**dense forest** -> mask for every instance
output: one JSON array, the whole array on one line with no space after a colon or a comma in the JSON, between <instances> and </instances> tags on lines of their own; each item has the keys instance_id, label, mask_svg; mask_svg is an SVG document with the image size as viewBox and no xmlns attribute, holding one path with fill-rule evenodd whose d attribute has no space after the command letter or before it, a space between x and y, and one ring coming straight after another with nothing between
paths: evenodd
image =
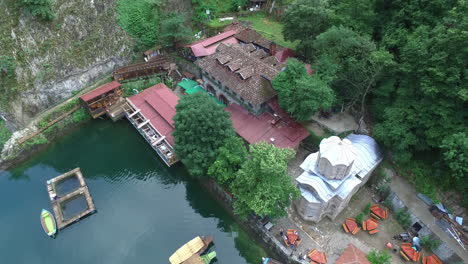
<instances>
[{"instance_id":1,"label":"dense forest","mask_svg":"<svg viewBox=\"0 0 468 264\"><path fill-rule=\"evenodd\" d=\"M325 80L329 80L329 84L336 94L336 104L357 113L362 119L372 123L374 136L389 149L393 160L407 173L420 191L434 197L438 190L457 190L464 195L464 206L468 205L468 128L467 123L468 73L468 3L463 0L427 0L415 1L393 0L346 0L342 1L298 0L287 9L283 17L284 29L283 33L286 39L300 41L298 49L304 60L311 63L317 74Z\"/></svg>"}]
</instances>

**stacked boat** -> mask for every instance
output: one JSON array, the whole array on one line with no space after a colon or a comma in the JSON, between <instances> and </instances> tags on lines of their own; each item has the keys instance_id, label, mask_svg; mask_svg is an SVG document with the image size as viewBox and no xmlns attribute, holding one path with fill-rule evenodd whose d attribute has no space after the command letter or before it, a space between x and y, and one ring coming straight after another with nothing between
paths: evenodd
<instances>
[{"instance_id":1,"label":"stacked boat","mask_svg":"<svg viewBox=\"0 0 468 264\"><path fill-rule=\"evenodd\" d=\"M171 264L208 264L217 256L215 251L210 252L206 254L202 255L207 249L212 242L213 241L213 237L198 236L193 239L181 247L170 256L169 260Z\"/></svg>"}]
</instances>

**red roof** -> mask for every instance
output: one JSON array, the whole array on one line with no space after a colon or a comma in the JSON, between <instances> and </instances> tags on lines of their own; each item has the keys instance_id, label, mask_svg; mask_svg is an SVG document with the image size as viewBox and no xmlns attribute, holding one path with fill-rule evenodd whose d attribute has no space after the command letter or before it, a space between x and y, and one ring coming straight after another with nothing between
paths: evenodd
<instances>
[{"instance_id":1,"label":"red roof","mask_svg":"<svg viewBox=\"0 0 468 264\"><path fill-rule=\"evenodd\" d=\"M348 246L343 253L335 263L336 264L370 264L370 263L367 259L366 254L357 248L352 244L349 244Z\"/></svg>"},{"instance_id":2,"label":"red roof","mask_svg":"<svg viewBox=\"0 0 468 264\"><path fill-rule=\"evenodd\" d=\"M176 112L175 107L177 105L179 97L175 93L162 83L160 83L128 98L141 112L160 133L165 136L168 142L172 145L174 144L174 140L172 136L173 129L174 131L173 118Z\"/></svg>"},{"instance_id":3,"label":"red roof","mask_svg":"<svg viewBox=\"0 0 468 264\"><path fill-rule=\"evenodd\" d=\"M306 138L309 135L306 129L301 125L296 122L291 120L287 123L281 120L275 124L271 124L276 118L272 114L265 112L258 116L252 114L242 107L237 104L232 104L225 108L226 111L230 112L234 127L237 133L250 144L264 141L273 144L278 147L285 148L296 148L302 140Z\"/></svg>"},{"instance_id":4,"label":"red roof","mask_svg":"<svg viewBox=\"0 0 468 264\"><path fill-rule=\"evenodd\" d=\"M219 44L224 43L238 43L238 40L232 35L237 34L235 30L231 30L224 32L215 36L199 41L188 46L192 49L193 54L197 57L207 56L215 53L217 48Z\"/></svg>"},{"instance_id":5,"label":"red roof","mask_svg":"<svg viewBox=\"0 0 468 264\"><path fill-rule=\"evenodd\" d=\"M97 88L92 91L85 94L80 97L82 100L86 102L91 100L110 91L120 87L122 85L116 81L112 81L112 82L107 83Z\"/></svg>"},{"instance_id":6,"label":"red roof","mask_svg":"<svg viewBox=\"0 0 468 264\"><path fill-rule=\"evenodd\" d=\"M282 63L286 61L287 59L295 56L294 51L288 48L284 48L277 52L276 52L275 56L278 60L278 61Z\"/></svg>"}]
</instances>

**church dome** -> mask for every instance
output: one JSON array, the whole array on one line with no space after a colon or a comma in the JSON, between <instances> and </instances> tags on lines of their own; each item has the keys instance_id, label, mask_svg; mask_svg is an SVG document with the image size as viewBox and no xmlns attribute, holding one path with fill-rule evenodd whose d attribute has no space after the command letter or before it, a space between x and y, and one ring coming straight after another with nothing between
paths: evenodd
<instances>
[{"instance_id":1,"label":"church dome","mask_svg":"<svg viewBox=\"0 0 468 264\"><path fill-rule=\"evenodd\" d=\"M319 154L317 167L320 174L321 174L328 179L335 180L340 180L344 178L348 175L351 168L356 157L357 152L351 141L347 139L343 139L343 140L336 136L332 136L322 140L319 147Z\"/></svg>"}]
</instances>

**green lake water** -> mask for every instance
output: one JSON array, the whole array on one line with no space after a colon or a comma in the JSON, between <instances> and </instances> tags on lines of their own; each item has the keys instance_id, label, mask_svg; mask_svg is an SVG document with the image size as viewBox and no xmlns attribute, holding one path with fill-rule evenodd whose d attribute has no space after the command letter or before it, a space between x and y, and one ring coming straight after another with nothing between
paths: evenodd
<instances>
[{"instance_id":1,"label":"green lake water","mask_svg":"<svg viewBox=\"0 0 468 264\"><path fill-rule=\"evenodd\" d=\"M131 263L140 264L167 264L169 256L182 245L197 235L214 235L214 244L213 248L219 257L212 263L233 264L258 264L265 253L197 182L189 177L184 167L179 164L171 168L166 167L156 154L132 126L126 120L115 123L105 120L97 120L88 123L54 143L21 166L9 171L0 171L0 204L3 212L0 216L0 225L2 229L0 236L0 263L52 264L56 263L77 264ZM55 239L48 238L41 228L39 216L42 208L52 211L45 184L46 180L68 171L76 167L80 167L88 185L97 209L96 213L60 231Z\"/></svg>"}]
</instances>

